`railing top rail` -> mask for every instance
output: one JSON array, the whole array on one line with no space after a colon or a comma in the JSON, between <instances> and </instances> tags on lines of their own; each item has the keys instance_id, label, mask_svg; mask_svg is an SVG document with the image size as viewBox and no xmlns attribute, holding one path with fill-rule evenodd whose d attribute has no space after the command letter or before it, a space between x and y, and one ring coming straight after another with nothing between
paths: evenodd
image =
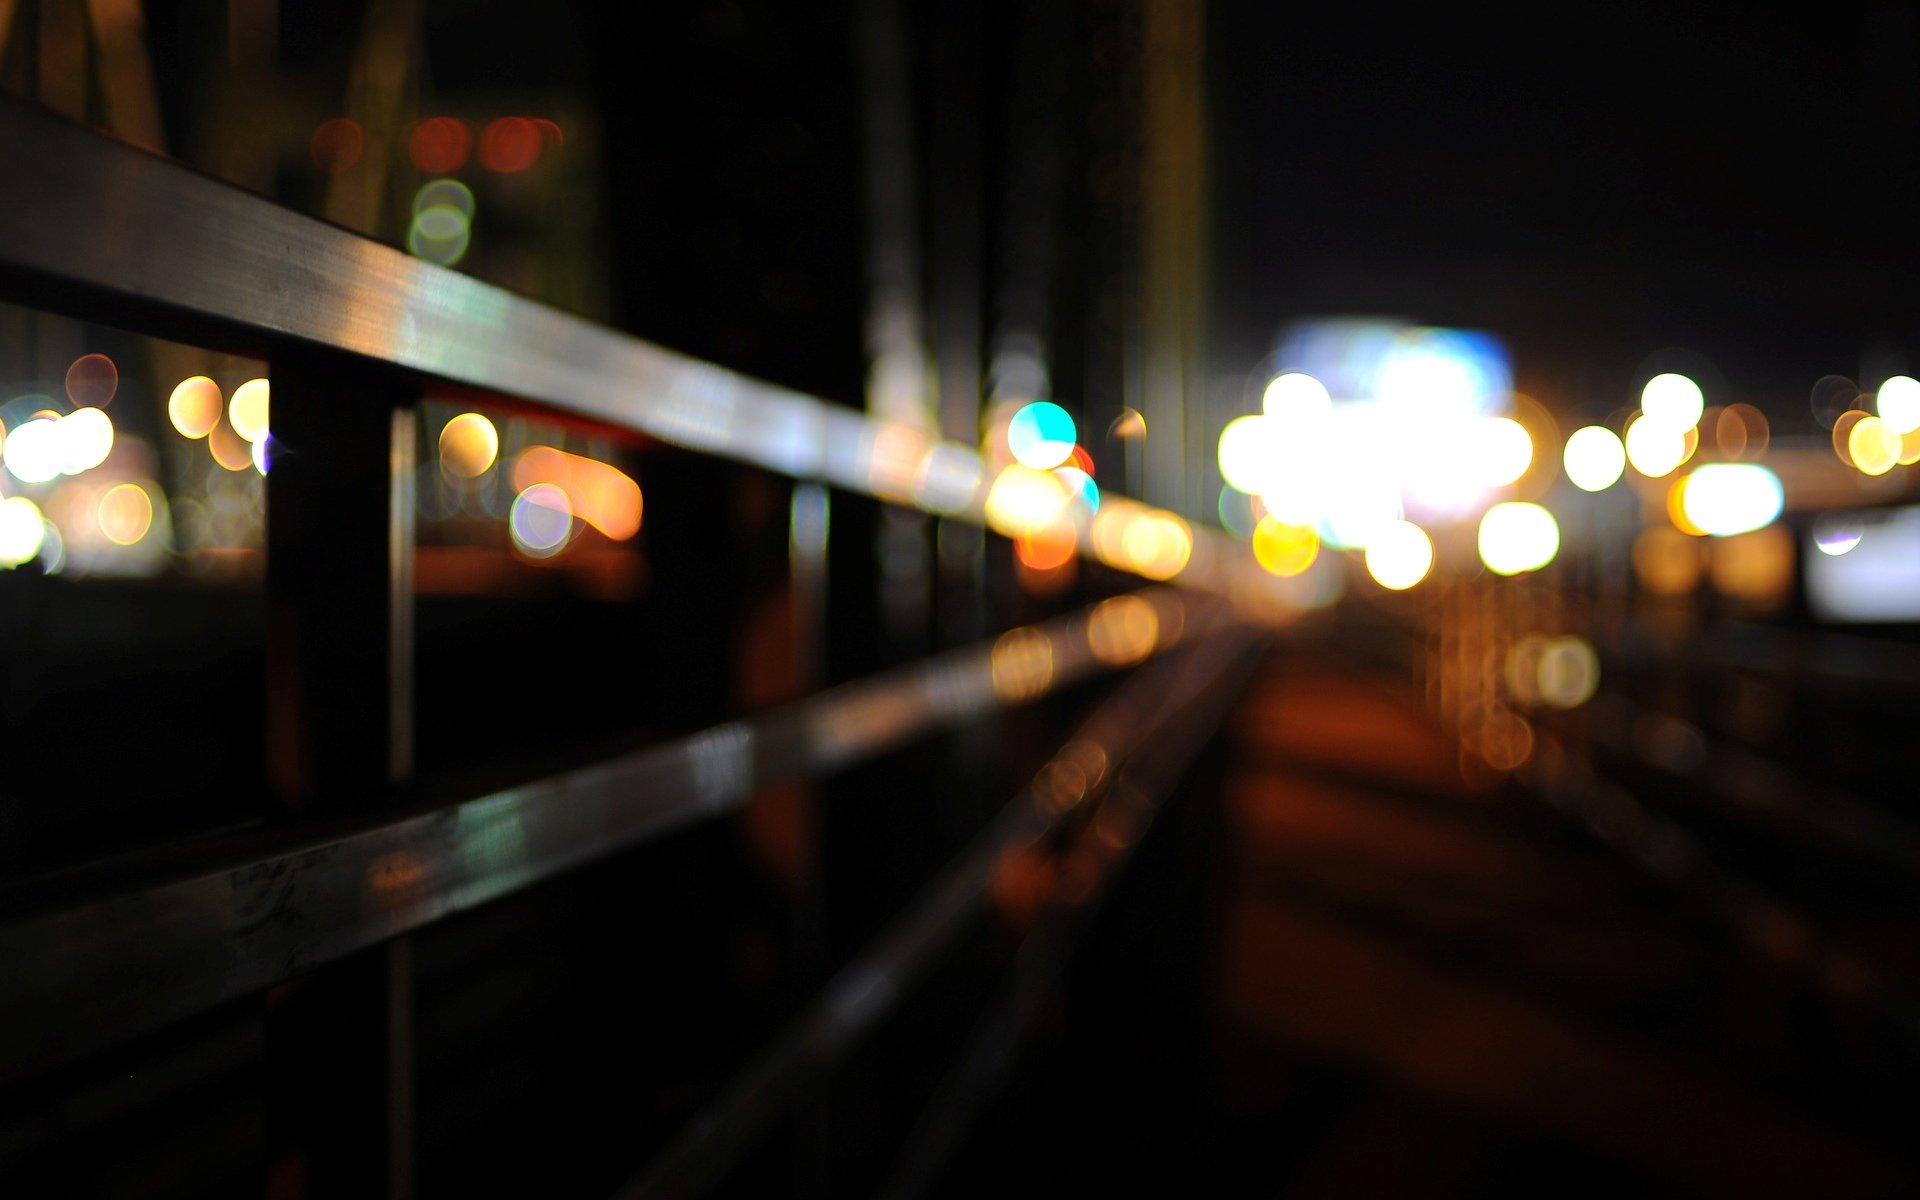
<instances>
[{"instance_id":1,"label":"railing top rail","mask_svg":"<svg viewBox=\"0 0 1920 1200\"><path fill-rule=\"evenodd\" d=\"M0 104L0 297L269 358L300 349L353 355L421 376L508 397L794 477L812 479L1012 533L987 502L998 471L974 446L942 441L923 429L869 419L861 412L670 351L412 256L17 101ZM1287 582L1264 575L1228 535L1115 496L1106 515L1081 524L1082 552L1125 571L1216 589L1280 614L1300 607ZM1126 536L1142 520L1149 536Z\"/></svg>"}]
</instances>

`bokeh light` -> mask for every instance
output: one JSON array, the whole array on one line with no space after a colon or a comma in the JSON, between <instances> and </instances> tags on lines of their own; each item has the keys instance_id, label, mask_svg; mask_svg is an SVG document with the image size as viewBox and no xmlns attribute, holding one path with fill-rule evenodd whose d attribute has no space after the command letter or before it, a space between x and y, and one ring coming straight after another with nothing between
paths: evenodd
<instances>
[{"instance_id":1,"label":"bokeh light","mask_svg":"<svg viewBox=\"0 0 1920 1200\"><path fill-rule=\"evenodd\" d=\"M1246 494L1259 494L1271 490L1278 452L1275 436L1275 428L1270 418L1260 415L1249 415L1236 418L1226 425L1218 440L1217 461L1223 480L1230 486Z\"/></svg>"},{"instance_id":2,"label":"bokeh light","mask_svg":"<svg viewBox=\"0 0 1920 1200\"><path fill-rule=\"evenodd\" d=\"M1149 579L1162 580L1173 578L1186 568L1193 550L1192 530L1182 518L1166 512L1143 512L1128 523L1120 537L1126 568Z\"/></svg>"},{"instance_id":3,"label":"bokeh light","mask_svg":"<svg viewBox=\"0 0 1920 1200\"><path fill-rule=\"evenodd\" d=\"M1257 523L1251 539L1254 556L1261 567L1269 573L1283 577L1295 576L1307 570L1317 558L1320 543L1316 532L1310 527L1285 524L1267 515Z\"/></svg>"},{"instance_id":4,"label":"bokeh light","mask_svg":"<svg viewBox=\"0 0 1920 1200\"><path fill-rule=\"evenodd\" d=\"M1053 650L1051 638L1037 630L1023 627L1008 631L997 640L991 652L991 679L996 694L1006 703L1022 703L1033 699L1044 693L1051 682L1053 673Z\"/></svg>"},{"instance_id":5,"label":"bokeh light","mask_svg":"<svg viewBox=\"0 0 1920 1200\"><path fill-rule=\"evenodd\" d=\"M340 173L357 165L363 156L365 144L364 131L357 121L344 117L335 117L323 121L316 127L309 144L309 156L317 169L328 174Z\"/></svg>"},{"instance_id":6,"label":"bokeh light","mask_svg":"<svg viewBox=\"0 0 1920 1200\"><path fill-rule=\"evenodd\" d=\"M1434 549L1430 538L1419 526L1403 520L1396 520L1382 530L1366 547L1364 561L1370 576L1383 587L1393 590L1405 590L1413 587L1426 578L1434 563Z\"/></svg>"},{"instance_id":7,"label":"bokeh light","mask_svg":"<svg viewBox=\"0 0 1920 1200\"><path fill-rule=\"evenodd\" d=\"M430 174L446 174L456 170L466 162L473 149L473 133L466 123L456 118L442 116L424 119L414 127L409 144L410 158L417 170Z\"/></svg>"},{"instance_id":8,"label":"bokeh light","mask_svg":"<svg viewBox=\"0 0 1920 1200\"><path fill-rule=\"evenodd\" d=\"M219 422L225 403L218 384L208 376L201 375L184 379L173 389L168 402L169 420L177 431L186 437L194 439L206 437Z\"/></svg>"},{"instance_id":9,"label":"bokeh light","mask_svg":"<svg viewBox=\"0 0 1920 1200\"><path fill-rule=\"evenodd\" d=\"M1070 465L1055 468L1052 473L1060 480L1073 498L1083 503L1089 512L1097 512L1101 502L1101 494L1092 476L1078 466Z\"/></svg>"},{"instance_id":10,"label":"bokeh light","mask_svg":"<svg viewBox=\"0 0 1920 1200\"><path fill-rule=\"evenodd\" d=\"M119 382L118 369L111 358L102 353L89 353L78 358L69 366L65 378L65 390L69 399L76 408L88 407L99 408L108 404L116 394Z\"/></svg>"},{"instance_id":11,"label":"bokeh light","mask_svg":"<svg viewBox=\"0 0 1920 1200\"><path fill-rule=\"evenodd\" d=\"M572 536L573 517L568 495L552 484L537 484L519 492L512 504L509 516L509 529L514 545L532 558L550 558L566 548Z\"/></svg>"},{"instance_id":12,"label":"bokeh light","mask_svg":"<svg viewBox=\"0 0 1920 1200\"><path fill-rule=\"evenodd\" d=\"M1043 529L1065 519L1071 499L1064 484L1047 470L1033 468L1015 463L1002 470L989 488L984 507L987 523L997 532L1012 537Z\"/></svg>"},{"instance_id":13,"label":"bokeh light","mask_svg":"<svg viewBox=\"0 0 1920 1200\"><path fill-rule=\"evenodd\" d=\"M1898 463L1902 452L1901 438L1878 417L1865 416L1853 423L1847 439L1848 455L1856 468L1866 475L1875 476L1886 474Z\"/></svg>"},{"instance_id":14,"label":"bokeh light","mask_svg":"<svg viewBox=\"0 0 1920 1200\"><path fill-rule=\"evenodd\" d=\"M1776 519L1784 508L1784 492L1778 476L1767 467L1750 463L1716 463L1700 466L1682 480L1681 507L1687 523L1706 535L1726 537L1762 528Z\"/></svg>"},{"instance_id":15,"label":"bokeh light","mask_svg":"<svg viewBox=\"0 0 1920 1200\"><path fill-rule=\"evenodd\" d=\"M253 378L239 385L234 391L228 406L228 419L235 433L248 442L254 442L267 433L269 425L270 385L266 378Z\"/></svg>"},{"instance_id":16,"label":"bokeh light","mask_svg":"<svg viewBox=\"0 0 1920 1200\"><path fill-rule=\"evenodd\" d=\"M1123 667L1142 661L1153 652L1158 640L1160 624L1154 604L1138 596L1122 595L1105 600L1095 607L1090 617L1087 633L1090 647L1096 658L1110 666Z\"/></svg>"},{"instance_id":17,"label":"bokeh light","mask_svg":"<svg viewBox=\"0 0 1920 1200\"><path fill-rule=\"evenodd\" d=\"M220 419L208 435L207 443L210 454L218 465L231 473L245 470L252 465L251 444L236 432L228 421Z\"/></svg>"},{"instance_id":18,"label":"bokeh light","mask_svg":"<svg viewBox=\"0 0 1920 1200\"><path fill-rule=\"evenodd\" d=\"M1072 417L1059 405L1046 401L1035 401L1021 407L1012 417L1007 430L1008 446L1015 459L1024 466L1045 470L1061 465L1072 455L1077 439L1077 429Z\"/></svg>"},{"instance_id":19,"label":"bokeh light","mask_svg":"<svg viewBox=\"0 0 1920 1200\"><path fill-rule=\"evenodd\" d=\"M1851 434L1855 425L1869 416L1863 409L1849 409L1837 416L1831 427L1831 441L1836 456L1849 467L1858 467L1850 448Z\"/></svg>"},{"instance_id":20,"label":"bokeh light","mask_svg":"<svg viewBox=\"0 0 1920 1200\"><path fill-rule=\"evenodd\" d=\"M39 417L25 422L11 430L0 452L0 459L15 478L24 483L44 483L63 473L64 448L55 419Z\"/></svg>"},{"instance_id":21,"label":"bokeh light","mask_svg":"<svg viewBox=\"0 0 1920 1200\"><path fill-rule=\"evenodd\" d=\"M436 204L425 208L414 216L407 237L407 249L418 258L444 266L454 266L463 258L471 244L471 217L459 209L449 204Z\"/></svg>"},{"instance_id":22,"label":"bokeh light","mask_svg":"<svg viewBox=\"0 0 1920 1200\"><path fill-rule=\"evenodd\" d=\"M106 490L100 497L97 510L97 520L101 531L107 539L120 546L133 546L146 536L153 523L154 509L152 497L139 484L123 483Z\"/></svg>"},{"instance_id":23,"label":"bokeh light","mask_svg":"<svg viewBox=\"0 0 1920 1200\"><path fill-rule=\"evenodd\" d=\"M59 448L61 472L70 475L76 475L98 466L106 460L114 445L114 428L111 420L103 409L89 407L77 409L54 424Z\"/></svg>"},{"instance_id":24,"label":"bokeh light","mask_svg":"<svg viewBox=\"0 0 1920 1200\"><path fill-rule=\"evenodd\" d=\"M1353 473L1346 473L1324 480L1320 494L1322 516L1315 526L1323 541L1337 549L1365 549L1379 536L1400 521L1405 514L1398 490L1390 482L1361 469ZM1295 513L1270 502L1275 517L1285 520ZM1288 523L1305 523L1294 519Z\"/></svg>"},{"instance_id":25,"label":"bokeh light","mask_svg":"<svg viewBox=\"0 0 1920 1200\"><path fill-rule=\"evenodd\" d=\"M515 458L511 475L515 490L523 494L541 485L559 490L566 498L566 510L615 542L633 537L640 529L644 500L638 483L615 466L544 445L530 447Z\"/></svg>"},{"instance_id":26,"label":"bokeh light","mask_svg":"<svg viewBox=\"0 0 1920 1200\"><path fill-rule=\"evenodd\" d=\"M1020 535L1014 539L1015 554L1020 563L1031 570L1046 571L1062 567L1074 559L1076 551L1076 540L1072 526L1062 523L1056 526Z\"/></svg>"},{"instance_id":27,"label":"bokeh light","mask_svg":"<svg viewBox=\"0 0 1920 1200\"><path fill-rule=\"evenodd\" d=\"M1621 479L1626 465L1626 450L1620 438L1604 426L1588 426L1577 430L1567 440L1563 460L1567 477L1576 487L1589 492L1603 491Z\"/></svg>"},{"instance_id":28,"label":"bokeh light","mask_svg":"<svg viewBox=\"0 0 1920 1200\"><path fill-rule=\"evenodd\" d=\"M542 150L543 138L540 128L527 118L509 116L495 119L486 126L481 135L479 157L482 167L497 173L514 173L526 170L536 163Z\"/></svg>"},{"instance_id":29,"label":"bokeh light","mask_svg":"<svg viewBox=\"0 0 1920 1200\"><path fill-rule=\"evenodd\" d=\"M46 537L46 523L42 511L32 499L24 496L0 497L0 566L10 569L23 565L39 554Z\"/></svg>"},{"instance_id":30,"label":"bokeh light","mask_svg":"<svg viewBox=\"0 0 1920 1200\"><path fill-rule=\"evenodd\" d=\"M476 478L493 466L498 454L499 442L498 433L492 421L480 413L468 412L454 416L442 429L438 441L440 460L444 469L452 475L463 478Z\"/></svg>"},{"instance_id":31,"label":"bokeh light","mask_svg":"<svg viewBox=\"0 0 1920 1200\"><path fill-rule=\"evenodd\" d=\"M1692 427L1698 423L1704 411L1704 399L1699 385L1689 377L1676 373L1662 373L1651 378L1642 390L1641 409L1646 418L1677 430Z\"/></svg>"},{"instance_id":32,"label":"bokeh light","mask_svg":"<svg viewBox=\"0 0 1920 1200\"><path fill-rule=\"evenodd\" d=\"M1876 396L1875 410L1887 429L1896 434L1905 434L1920 429L1920 381L1906 375L1896 375L1883 382Z\"/></svg>"},{"instance_id":33,"label":"bokeh light","mask_svg":"<svg viewBox=\"0 0 1920 1200\"><path fill-rule=\"evenodd\" d=\"M1624 445L1626 457L1636 471L1650 478L1660 478L1670 473L1689 458L1688 432L1692 427L1682 427L1662 421L1649 419L1643 415L1635 419L1628 425Z\"/></svg>"},{"instance_id":34,"label":"bokeh light","mask_svg":"<svg viewBox=\"0 0 1920 1200\"><path fill-rule=\"evenodd\" d=\"M426 181L415 193L411 209L415 215L434 207L450 207L470 219L474 215L476 208L475 197L470 187L458 179L448 178L440 178Z\"/></svg>"},{"instance_id":35,"label":"bokeh light","mask_svg":"<svg viewBox=\"0 0 1920 1200\"><path fill-rule=\"evenodd\" d=\"M1861 541L1865 532L1864 523L1854 517L1844 514L1828 514L1815 521L1812 532L1816 547L1824 554L1835 557L1843 555L1854 549Z\"/></svg>"},{"instance_id":36,"label":"bokeh light","mask_svg":"<svg viewBox=\"0 0 1920 1200\"><path fill-rule=\"evenodd\" d=\"M1770 424L1764 413L1753 405L1737 402L1720 411L1715 424L1715 445L1721 456L1728 460L1757 459L1767 451L1771 437Z\"/></svg>"},{"instance_id":37,"label":"bokeh light","mask_svg":"<svg viewBox=\"0 0 1920 1200\"><path fill-rule=\"evenodd\" d=\"M1573 634L1551 639L1541 650L1535 667L1538 696L1543 703L1562 709L1573 709L1585 703L1596 693L1601 677L1598 658L1591 646L1583 639Z\"/></svg>"},{"instance_id":38,"label":"bokeh light","mask_svg":"<svg viewBox=\"0 0 1920 1200\"><path fill-rule=\"evenodd\" d=\"M1469 443L1473 459L1473 473L1484 487L1501 487L1513 484L1526 474L1533 461L1534 451L1532 437L1524 426L1510 417L1491 417L1482 419L1469 427L1473 430Z\"/></svg>"},{"instance_id":39,"label":"bokeh light","mask_svg":"<svg viewBox=\"0 0 1920 1200\"><path fill-rule=\"evenodd\" d=\"M1859 389L1853 380L1841 375L1828 375L1820 378L1813 387L1810 394L1810 411L1821 428L1831 430L1843 412L1853 410L1859 398Z\"/></svg>"},{"instance_id":40,"label":"bokeh light","mask_svg":"<svg viewBox=\"0 0 1920 1200\"><path fill-rule=\"evenodd\" d=\"M1551 512L1536 503L1515 501L1497 504L1488 509L1480 523L1477 542L1481 561L1494 573L1510 576L1539 569L1549 564L1558 553L1560 542L1559 526Z\"/></svg>"},{"instance_id":41,"label":"bokeh light","mask_svg":"<svg viewBox=\"0 0 1920 1200\"><path fill-rule=\"evenodd\" d=\"M1263 413L1276 418L1287 427L1311 422L1326 416L1332 411L1332 399L1325 385L1312 375L1298 372L1288 372L1275 377L1264 389L1262 403Z\"/></svg>"}]
</instances>

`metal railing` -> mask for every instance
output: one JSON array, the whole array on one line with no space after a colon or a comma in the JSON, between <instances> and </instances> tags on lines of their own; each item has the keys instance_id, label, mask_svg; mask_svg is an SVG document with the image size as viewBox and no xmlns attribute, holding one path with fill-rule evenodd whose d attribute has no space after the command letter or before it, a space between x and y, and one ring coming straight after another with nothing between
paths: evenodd
<instances>
[{"instance_id":1,"label":"metal railing","mask_svg":"<svg viewBox=\"0 0 1920 1200\"><path fill-rule=\"evenodd\" d=\"M825 775L930 733L1145 660L1196 632L1289 613L1285 584L1255 570L1217 534L1117 496L1080 538L1088 557L1178 583L1059 618L641 751L436 808L408 804L404 786L413 774L414 454L420 398L447 389L573 418L955 519L986 524L993 466L977 451L661 349L416 259L36 110L0 104L0 299L266 360L274 388L274 442L291 450L267 476L268 789L291 819L241 835L201 839L131 865L116 862L0 888L0 1084L17 1085L53 1069L712 815L734 810L761 787ZM389 1191L411 1191L409 1083L392 1083ZM1181 553L1143 561L1124 526L1145 519L1176 531ZM1118 763L1139 748L1117 741L1107 749ZM409 1028L402 1013L387 1026L398 1044Z\"/></svg>"}]
</instances>

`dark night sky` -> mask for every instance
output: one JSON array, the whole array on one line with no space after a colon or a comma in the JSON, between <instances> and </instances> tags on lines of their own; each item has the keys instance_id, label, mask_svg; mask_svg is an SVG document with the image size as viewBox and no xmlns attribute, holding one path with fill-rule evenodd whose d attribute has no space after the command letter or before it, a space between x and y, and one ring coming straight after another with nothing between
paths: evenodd
<instances>
[{"instance_id":1,"label":"dark night sky","mask_svg":"<svg viewBox=\"0 0 1920 1200\"><path fill-rule=\"evenodd\" d=\"M1236 3L1215 5L1210 79L1218 137L1215 185L1221 210L1218 327L1231 352L1257 346L1287 314L1307 312L1383 312L1495 330L1514 346L1521 383L1579 407L1620 403L1646 354L1677 344L1706 354L1733 390L1786 416L1803 414L1806 389L1824 372L1854 373L1874 345L1902 354L1915 345L1914 19L1904 7L1800 9L1794 16L1715 17L1661 6L1556 8L1529 22L1464 21L1456 12Z\"/></svg>"},{"instance_id":2,"label":"dark night sky","mask_svg":"<svg viewBox=\"0 0 1920 1200\"><path fill-rule=\"evenodd\" d=\"M1560 7L1521 21L1407 7L1212 0L1207 81L1213 127L1215 364L1228 373L1253 367L1290 316L1368 312L1489 329L1509 340L1522 386L1559 408L1603 411L1631 399L1653 353L1678 345L1704 354L1718 369L1726 394L1766 405L1781 423L1803 418L1808 387L1823 373L1919 367L1916 231L1920 228L1915 15L1901 5L1805 7L1788 16L1661 5ZM860 391L863 224L852 2L801 5L721 0L645 5L590 0L575 8L573 41L550 54L603 101L617 322L643 336L811 391L853 399ZM1073 192L1085 193L1086 163L1068 162L1063 271L1089 270ZM990 34L983 96L1001 99L1010 57ZM1006 2L980 8L989 31L1016 28ZM1079 41L1113 6L1075 5ZM1087 78L1063 80L1084 128ZM923 37L919 70L931 71L943 48ZM1090 302L1067 278L1062 306ZM484 63L506 54L500 38L488 37Z\"/></svg>"}]
</instances>

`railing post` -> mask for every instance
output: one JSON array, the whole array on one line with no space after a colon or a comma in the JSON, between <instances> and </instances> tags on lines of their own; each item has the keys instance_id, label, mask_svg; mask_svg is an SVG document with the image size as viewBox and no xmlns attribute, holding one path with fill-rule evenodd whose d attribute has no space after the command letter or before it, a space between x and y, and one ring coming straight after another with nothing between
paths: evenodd
<instances>
[{"instance_id":1,"label":"railing post","mask_svg":"<svg viewBox=\"0 0 1920 1200\"><path fill-rule=\"evenodd\" d=\"M417 388L338 353L293 353L274 360L267 485L268 697L268 779L280 809L312 816L370 811L393 804L413 772L413 562ZM269 996L269 1052L280 1063L272 1072L269 1118L272 1192L408 1196L413 1194L413 991L411 942L403 937L275 989Z\"/></svg>"}]
</instances>

